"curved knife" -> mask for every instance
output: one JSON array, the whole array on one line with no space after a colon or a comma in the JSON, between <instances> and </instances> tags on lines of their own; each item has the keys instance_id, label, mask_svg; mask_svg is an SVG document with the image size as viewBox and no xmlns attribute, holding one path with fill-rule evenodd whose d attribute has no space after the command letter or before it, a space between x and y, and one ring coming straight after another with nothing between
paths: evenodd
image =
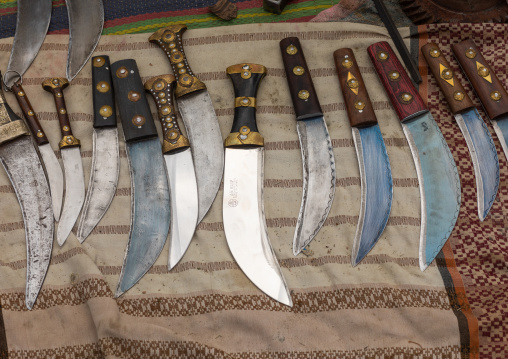
<instances>
[{"instance_id":1,"label":"curved knife","mask_svg":"<svg viewBox=\"0 0 508 359\"><path fill-rule=\"evenodd\" d=\"M352 251L352 265L356 266L376 244L385 228L391 211L393 187L390 163L375 113L354 55L353 51L347 47L334 52L334 59L351 127L359 165L361 181L361 200L360 213Z\"/></svg>"},{"instance_id":2,"label":"curved knife","mask_svg":"<svg viewBox=\"0 0 508 359\"><path fill-rule=\"evenodd\" d=\"M499 163L496 149L489 130L459 81L454 75L448 62L437 45L433 43L428 43L421 48L422 53L429 67L446 99L460 129L466 141L473 165L476 180L478 211L479 218L482 222L489 212L497 194L499 183Z\"/></svg>"},{"instance_id":3,"label":"curved knife","mask_svg":"<svg viewBox=\"0 0 508 359\"><path fill-rule=\"evenodd\" d=\"M323 225L330 211L334 197L336 177L333 149L328 131L306 61L298 37L288 37L280 41L280 47L292 100L296 113L297 127L302 155L303 173L303 195L293 243L293 252L296 257L315 237Z\"/></svg>"},{"instance_id":4,"label":"curved knife","mask_svg":"<svg viewBox=\"0 0 508 359\"><path fill-rule=\"evenodd\" d=\"M93 135L93 154L90 178L83 210L78 227L77 238L81 243L86 239L108 210L116 191L119 174L119 152L117 122L113 88L112 85L109 56L97 56L92 59L92 85L94 112Z\"/></svg>"},{"instance_id":5,"label":"curved knife","mask_svg":"<svg viewBox=\"0 0 508 359\"><path fill-rule=\"evenodd\" d=\"M274 299L288 306L292 306L292 301L285 281L268 237L264 213L263 196L264 139L258 132L256 121L256 95L259 84L266 73L266 68L261 65L245 63L227 67L227 73L233 83L235 95L235 115L232 130L225 142L225 160L223 210L224 231L231 253L246 276L262 291Z\"/></svg>"},{"instance_id":6,"label":"curved knife","mask_svg":"<svg viewBox=\"0 0 508 359\"><path fill-rule=\"evenodd\" d=\"M168 234L170 222L170 197L161 146L147 100L135 60L128 59L114 62L111 67L116 101L118 106L124 134L131 175L132 197L132 212L130 234L119 282L115 296L118 297L128 290L141 279L151 267L162 251Z\"/></svg>"},{"instance_id":7,"label":"curved knife","mask_svg":"<svg viewBox=\"0 0 508 359\"><path fill-rule=\"evenodd\" d=\"M402 124L403 130L411 150L419 182L421 201L421 223L419 256L420 268L423 272L435 258L448 239L455 225L459 213L461 200L460 183L454 159L439 128L390 46L387 42L378 42L368 47L368 52L380 79Z\"/></svg>"},{"instance_id":8,"label":"curved knife","mask_svg":"<svg viewBox=\"0 0 508 359\"><path fill-rule=\"evenodd\" d=\"M189 138L198 187L199 211L197 224L199 224L210 208L217 194L223 174L224 162L224 153L222 145L222 138L216 114L210 97L204 83L197 78L191 70L186 58L183 47L183 34L187 28L185 24L178 24L161 29L150 36L149 41L158 45L168 56L173 72L177 79L175 94L177 105L185 126L186 131Z\"/></svg>"}]
</instances>

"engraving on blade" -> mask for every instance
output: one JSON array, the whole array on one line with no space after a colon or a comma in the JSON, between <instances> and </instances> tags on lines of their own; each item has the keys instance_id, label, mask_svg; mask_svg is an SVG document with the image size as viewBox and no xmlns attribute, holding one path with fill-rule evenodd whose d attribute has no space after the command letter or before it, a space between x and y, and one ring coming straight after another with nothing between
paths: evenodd
<instances>
[{"instance_id":1,"label":"engraving on blade","mask_svg":"<svg viewBox=\"0 0 508 359\"><path fill-rule=\"evenodd\" d=\"M336 176L333 149L326 125L323 117L316 117L316 118L297 122L297 128L299 137L302 156L303 174L303 192L301 206L297 222L293 244L293 252L295 256L308 245L319 231L326 219L331 208L335 191Z\"/></svg>"},{"instance_id":2,"label":"engraving on blade","mask_svg":"<svg viewBox=\"0 0 508 359\"><path fill-rule=\"evenodd\" d=\"M162 154L162 150L159 138L151 138L151 139L127 143L126 147L131 175L132 199L131 225L129 239L115 297L118 297L137 283L151 267L160 254L165 243L169 229L170 219L170 203L169 192Z\"/></svg>"},{"instance_id":3,"label":"engraving on blade","mask_svg":"<svg viewBox=\"0 0 508 359\"><path fill-rule=\"evenodd\" d=\"M402 125L413 156L419 182L422 207L419 257L421 271L425 270L434 259L448 239L455 225L459 213L461 200L460 183L454 160L442 133L429 112L410 121L406 121Z\"/></svg>"},{"instance_id":4,"label":"engraving on blade","mask_svg":"<svg viewBox=\"0 0 508 359\"><path fill-rule=\"evenodd\" d=\"M497 150L487 127L475 108L463 113L454 116L463 134L467 144L473 165L475 176L477 192L478 214L482 222L488 214L491 208L497 194L499 183L499 166Z\"/></svg>"},{"instance_id":5,"label":"engraving on blade","mask_svg":"<svg viewBox=\"0 0 508 359\"><path fill-rule=\"evenodd\" d=\"M490 120L496 133L499 140L503 149L505 156L508 160L508 115L502 117L500 117L496 120Z\"/></svg>"},{"instance_id":6,"label":"engraving on blade","mask_svg":"<svg viewBox=\"0 0 508 359\"><path fill-rule=\"evenodd\" d=\"M77 236L81 244L89 235L105 214L109 207L114 197L117 187L119 172L119 159L118 132L117 128L93 129L93 153L91 174L82 215L79 222Z\"/></svg>"},{"instance_id":7,"label":"engraving on blade","mask_svg":"<svg viewBox=\"0 0 508 359\"><path fill-rule=\"evenodd\" d=\"M181 259L190 245L197 224L198 210L198 197L197 186L191 152L189 148L179 153L164 156L170 189L171 209L170 247L169 249L168 270L171 270Z\"/></svg>"},{"instance_id":8,"label":"engraving on blade","mask_svg":"<svg viewBox=\"0 0 508 359\"><path fill-rule=\"evenodd\" d=\"M361 206L358 224L354 240L352 256L352 265L356 266L376 244L384 230L388 220L391 209L393 191L391 169L385 145L378 125L359 129L357 128L352 128L354 142L359 163L361 182Z\"/></svg>"},{"instance_id":9,"label":"engraving on blade","mask_svg":"<svg viewBox=\"0 0 508 359\"><path fill-rule=\"evenodd\" d=\"M59 245L62 246L68 237L78 217L84 201L85 193L84 176L79 147L71 147L62 149L61 150L62 161L64 165L65 179L65 196L63 208L57 231L57 240Z\"/></svg>"},{"instance_id":10,"label":"engraving on blade","mask_svg":"<svg viewBox=\"0 0 508 359\"><path fill-rule=\"evenodd\" d=\"M63 192L64 182L63 173L60 164L57 159L54 152L49 143L39 146L39 151L43 159L44 165L50 188L51 194L54 217L55 221L59 221L60 217L63 198Z\"/></svg>"},{"instance_id":11,"label":"engraving on blade","mask_svg":"<svg viewBox=\"0 0 508 359\"><path fill-rule=\"evenodd\" d=\"M221 134L217 117L207 90L192 93L177 99L178 107L185 126L188 137L190 142L198 189L199 211L197 224L199 224L210 208L217 194L222 178L224 166L224 151Z\"/></svg>"},{"instance_id":12,"label":"engraving on blade","mask_svg":"<svg viewBox=\"0 0 508 359\"><path fill-rule=\"evenodd\" d=\"M22 136L0 147L0 160L6 171L13 186L21 208L25 230L27 249L27 277L25 299L25 303L28 309L32 308L43 283L50 262L53 240L54 227L52 207L49 189L41 163L33 146L31 138L27 136Z\"/></svg>"},{"instance_id":13,"label":"engraving on blade","mask_svg":"<svg viewBox=\"0 0 508 359\"><path fill-rule=\"evenodd\" d=\"M263 189L264 147L252 149L226 149L226 160L224 176L223 216L225 233L229 248L238 265L249 279L262 291L272 298L288 306L293 306L289 291L268 237L263 202Z\"/></svg>"}]
</instances>

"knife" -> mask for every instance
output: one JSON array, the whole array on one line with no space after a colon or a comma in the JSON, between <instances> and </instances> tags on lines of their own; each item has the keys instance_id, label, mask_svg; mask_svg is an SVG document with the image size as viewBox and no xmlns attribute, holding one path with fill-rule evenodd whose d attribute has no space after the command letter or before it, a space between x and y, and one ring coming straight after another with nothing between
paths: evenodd
<instances>
[{"instance_id":1,"label":"knife","mask_svg":"<svg viewBox=\"0 0 508 359\"><path fill-rule=\"evenodd\" d=\"M498 191L499 181L499 163L496 149L489 130L459 81L454 75L448 62L437 45L433 43L428 43L421 48L422 53L430 68L445 98L466 141L473 165L476 180L478 211L479 218L482 222L489 213Z\"/></svg>"},{"instance_id":2,"label":"knife","mask_svg":"<svg viewBox=\"0 0 508 359\"><path fill-rule=\"evenodd\" d=\"M93 149L91 173L85 201L78 227L77 237L81 243L86 239L108 210L116 191L119 174L119 152L117 122L113 89L112 85L109 56L97 56L92 59L92 83L94 114L93 133Z\"/></svg>"},{"instance_id":3,"label":"knife","mask_svg":"<svg viewBox=\"0 0 508 359\"><path fill-rule=\"evenodd\" d=\"M419 183L421 202L421 223L419 256L420 268L423 272L435 258L448 239L455 225L460 208L461 195L459 178L454 160L445 140L439 128L390 46L387 42L378 42L368 47L368 54L398 116L411 151L415 165Z\"/></svg>"},{"instance_id":4,"label":"knife","mask_svg":"<svg viewBox=\"0 0 508 359\"><path fill-rule=\"evenodd\" d=\"M50 190L40 161L28 131L23 121L15 115L6 102L3 94L0 89L0 160L11 182L20 205L24 224L27 248L27 275L25 297L25 304L28 309L32 309L42 285L50 263L53 239L54 227L52 204L50 196Z\"/></svg>"},{"instance_id":5,"label":"knife","mask_svg":"<svg viewBox=\"0 0 508 359\"><path fill-rule=\"evenodd\" d=\"M361 201L359 218L354 240L352 255L352 265L356 266L376 244L385 228L391 211L393 188L390 162L374 110L352 49L345 48L334 51L334 59L351 127L359 165L361 181Z\"/></svg>"},{"instance_id":6,"label":"knife","mask_svg":"<svg viewBox=\"0 0 508 359\"><path fill-rule=\"evenodd\" d=\"M334 198L336 177L333 149L329 134L304 55L298 37L288 37L280 41L280 47L292 100L296 114L297 128L301 148L303 169L303 192L301 205L293 242L293 252L296 257L313 239L317 234L328 216Z\"/></svg>"},{"instance_id":7,"label":"knife","mask_svg":"<svg viewBox=\"0 0 508 359\"><path fill-rule=\"evenodd\" d=\"M269 240L264 212L263 195L264 151L264 140L258 131L256 120L256 96L259 84L266 73L266 68L261 65L245 63L228 67L226 71L233 84L235 96L235 111L234 120L231 132L225 140L225 160L224 181L223 214L224 230L229 248L238 265L248 278L262 291L272 298L291 307L292 303L289 291Z\"/></svg>"},{"instance_id":8,"label":"knife","mask_svg":"<svg viewBox=\"0 0 508 359\"><path fill-rule=\"evenodd\" d=\"M48 78L43 81L42 86L45 90L53 94L61 131L63 137L59 143L64 168L65 180L65 197L62 211L57 231L57 241L61 247L64 244L72 229L78 217L84 201L85 193L84 177L80 151L80 141L73 136L63 94L63 90L70 84L65 78Z\"/></svg>"},{"instance_id":9,"label":"knife","mask_svg":"<svg viewBox=\"0 0 508 359\"><path fill-rule=\"evenodd\" d=\"M173 72L177 79L175 94L176 100L180 114L183 120L190 143L198 187L199 212L197 224L199 224L210 208L216 196L221 182L224 165L224 151L222 145L222 138L216 114L210 97L204 83L197 78L191 70L184 53L183 44L183 34L187 28L185 24L179 24L160 29L149 37L149 41L158 45L168 56Z\"/></svg>"},{"instance_id":10,"label":"knife","mask_svg":"<svg viewBox=\"0 0 508 359\"><path fill-rule=\"evenodd\" d=\"M160 254L164 245L168 234L170 222L170 197L161 146L147 100L135 60L127 59L116 62L111 65L115 97L118 107L126 144L126 149L131 176L132 198L131 225L125 257L115 297L119 297L137 283L151 267Z\"/></svg>"},{"instance_id":11,"label":"knife","mask_svg":"<svg viewBox=\"0 0 508 359\"><path fill-rule=\"evenodd\" d=\"M169 249L168 270L172 269L182 258L189 246L196 228L198 215L198 190L189 142L187 138L183 136L178 125L177 114L172 104L175 79L174 75L160 75L152 78L145 82L145 90L151 94L158 108L158 115L164 132L162 149L166 166L168 183L170 188L171 212L170 248Z\"/></svg>"}]
</instances>

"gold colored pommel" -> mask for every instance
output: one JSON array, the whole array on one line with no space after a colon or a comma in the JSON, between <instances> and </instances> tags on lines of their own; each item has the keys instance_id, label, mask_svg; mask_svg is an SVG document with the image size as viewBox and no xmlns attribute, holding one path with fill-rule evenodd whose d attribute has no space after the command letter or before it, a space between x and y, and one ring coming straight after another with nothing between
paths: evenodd
<instances>
[{"instance_id":1,"label":"gold colored pommel","mask_svg":"<svg viewBox=\"0 0 508 359\"><path fill-rule=\"evenodd\" d=\"M163 74L165 75L156 76L149 79L145 82L144 86L145 90L150 90L152 89L157 92L161 91L165 89L167 83L171 83L175 81L176 80L175 76L174 76L170 74Z\"/></svg>"},{"instance_id":2,"label":"gold colored pommel","mask_svg":"<svg viewBox=\"0 0 508 359\"><path fill-rule=\"evenodd\" d=\"M149 37L149 41L152 42L156 42L161 40L164 41L163 37L165 32L167 31L176 34L183 33L187 28L188 27L184 24L178 24L174 25L159 29L159 30L154 33Z\"/></svg>"},{"instance_id":3,"label":"gold colored pommel","mask_svg":"<svg viewBox=\"0 0 508 359\"><path fill-rule=\"evenodd\" d=\"M238 64L230 66L226 69L226 73L229 75L230 74L240 73L240 74L245 71L247 71L251 73L258 73L266 75L267 71L266 67L262 65L249 63L240 63L242 64Z\"/></svg>"},{"instance_id":4,"label":"gold colored pommel","mask_svg":"<svg viewBox=\"0 0 508 359\"><path fill-rule=\"evenodd\" d=\"M190 77L192 77L191 81L178 81L176 86L175 93L175 98L178 98L186 94L194 92L199 90L206 89L206 85L200 80L197 77L193 76L188 75L190 74L185 74L185 76ZM190 83L190 85L185 85L186 82Z\"/></svg>"},{"instance_id":5,"label":"gold colored pommel","mask_svg":"<svg viewBox=\"0 0 508 359\"><path fill-rule=\"evenodd\" d=\"M258 132L254 132L250 131L250 128L246 126L242 126L239 132L233 132L229 134L225 141L225 147L239 146L243 145L247 145L264 146L264 139Z\"/></svg>"},{"instance_id":6,"label":"gold colored pommel","mask_svg":"<svg viewBox=\"0 0 508 359\"><path fill-rule=\"evenodd\" d=\"M61 149L65 147L73 147L80 146L80 141L77 139L72 135L67 135L69 136L64 136L59 143L59 148Z\"/></svg>"},{"instance_id":7,"label":"gold colored pommel","mask_svg":"<svg viewBox=\"0 0 508 359\"><path fill-rule=\"evenodd\" d=\"M69 81L65 78L48 78L43 81L42 86L46 91L52 92L52 89L56 89L59 88L63 89L67 87L69 85Z\"/></svg>"}]
</instances>

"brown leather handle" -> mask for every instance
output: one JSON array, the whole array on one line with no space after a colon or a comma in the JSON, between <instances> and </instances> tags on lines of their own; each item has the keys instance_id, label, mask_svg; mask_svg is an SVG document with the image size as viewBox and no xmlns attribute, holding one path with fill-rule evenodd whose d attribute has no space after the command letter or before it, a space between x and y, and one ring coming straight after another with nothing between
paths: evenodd
<instances>
[{"instance_id":1,"label":"brown leather handle","mask_svg":"<svg viewBox=\"0 0 508 359\"><path fill-rule=\"evenodd\" d=\"M493 71L472 40L468 39L452 46L453 52L462 69L465 73L467 77L481 101L490 119L494 120L508 112L508 95L503 86Z\"/></svg>"},{"instance_id":2,"label":"brown leather handle","mask_svg":"<svg viewBox=\"0 0 508 359\"><path fill-rule=\"evenodd\" d=\"M333 54L341 88L345 102L349 120L352 127L367 127L377 124L377 119L362 76L352 49L348 48L343 48L335 51Z\"/></svg>"}]
</instances>

